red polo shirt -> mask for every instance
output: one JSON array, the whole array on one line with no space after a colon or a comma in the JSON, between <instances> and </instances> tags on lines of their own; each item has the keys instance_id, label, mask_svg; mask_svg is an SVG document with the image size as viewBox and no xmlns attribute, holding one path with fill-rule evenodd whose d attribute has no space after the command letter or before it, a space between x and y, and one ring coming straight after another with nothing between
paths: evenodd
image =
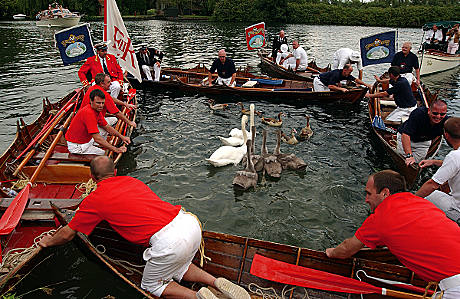
<instances>
[{"instance_id":1,"label":"red polo shirt","mask_svg":"<svg viewBox=\"0 0 460 299\"><path fill-rule=\"evenodd\" d=\"M460 273L460 227L454 222L446 217L444 212L427 200L407 192L394 194L386 198L377 207L374 213L367 218L355 234L360 241L372 249L378 246L386 246L405 266L413 271L423 279L427 281L439 281L443 279Z\"/></svg>"},{"instance_id":2,"label":"red polo shirt","mask_svg":"<svg viewBox=\"0 0 460 299\"><path fill-rule=\"evenodd\" d=\"M90 102L90 92L96 89L102 90L105 96L105 101L104 108L101 113L105 118L107 111L112 114L115 114L119 112L119 110L115 104L110 94L105 91L101 86L97 85L94 85L89 88L85 94L85 95L81 104L81 108L89 104Z\"/></svg>"},{"instance_id":3,"label":"red polo shirt","mask_svg":"<svg viewBox=\"0 0 460 299\"><path fill-rule=\"evenodd\" d=\"M104 220L108 222L112 228L127 240L136 244L144 245L148 246L150 237L172 221L178 214L181 208L179 205L175 206L162 200L146 185L140 181L134 178L126 176L120 176L106 179L98 183L97 189L85 198L80 205L78 210L75 216L69 224L70 228L88 235L90 234L97 224Z\"/></svg>"},{"instance_id":4,"label":"red polo shirt","mask_svg":"<svg viewBox=\"0 0 460 299\"><path fill-rule=\"evenodd\" d=\"M65 136L65 140L75 143L81 144L88 143L92 138L92 134L99 133L98 125L102 127L107 125L106 121L102 115L102 113L95 110L89 105L86 105L78 111L74 118L73 118Z\"/></svg>"}]
</instances>

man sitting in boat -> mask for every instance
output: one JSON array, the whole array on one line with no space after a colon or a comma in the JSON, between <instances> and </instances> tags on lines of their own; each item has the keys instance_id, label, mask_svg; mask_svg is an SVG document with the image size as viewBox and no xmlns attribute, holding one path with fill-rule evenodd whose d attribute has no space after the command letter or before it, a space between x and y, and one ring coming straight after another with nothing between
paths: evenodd
<instances>
[{"instance_id":1,"label":"man sitting in boat","mask_svg":"<svg viewBox=\"0 0 460 299\"><path fill-rule=\"evenodd\" d=\"M410 165L414 163L418 163L425 159L432 140L443 134L443 128L445 121L449 118L446 116L447 110L447 104L442 100L437 100L432 102L429 108L423 106L416 109L412 112L407 120L398 128L397 141L397 152L404 156L406 165Z\"/></svg>"},{"instance_id":2,"label":"man sitting in boat","mask_svg":"<svg viewBox=\"0 0 460 299\"><path fill-rule=\"evenodd\" d=\"M209 86L212 86L212 75L217 69L218 76L217 80L217 84L222 85L226 85L232 87L234 87L236 83L235 81L236 75L236 70L235 65L232 59L226 57L226 53L224 49L221 49L218 53L218 59L214 60L214 61L208 73L208 82Z\"/></svg>"},{"instance_id":3,"label":"man sitting in boat","mask_svg":"<svg viewBox=\"0 0 460 299\"><path fill-rule=\"evenodd\" d=\"M104 73L100 73L95 76L95 84L87 90L84 97L82 102L81 107L83 107L90 104L90 95L92 91L97 89L102 91L104 93L105 97L104 107L102 111L102 114L109 126L113 126L117 121L119 119L126 123L128 125L136 128L136 123L130 120L117 108L116 104L124 106L128 109L134 109L137 107L135 105L127 103L111 97L111 96L107 91L109 88L111 81L110 76ZM103 137L107 137L107 132L101 128L99 128L100 133ZM106 117L107 112L114 115L114 117Z\"/></svg>"},{"instance_id":4,"label":"man sitting in boat","mask_svg":"<svg viewBox=\"0 0 460 299\"><path fill-rule=\"evenodd\" d=\"M281 58L281 53L282 55L281 47L283 44L288 45L287 38L286 38L284 30L281 30L277 36L273 39L272 50L272 60L277 62L279 65L279 61Z\"/></svg>"},{"instance_id":5,"label":"man sitting in boat","mask_svg":"<svg viewBox=\"0 0 460 299\"><path fill-rule=\"evenodd\" d=\"M423 184L423 185L416 193L417 196L424 197L433 203L439 208L445 212L447 217L451 219L460 225L460 138L460 118L456 117L452 117L445 121L444 126L444 136L446 141L453 149L445 158L444 160L422 160L419 164L421 168L423 168L434 165L440 167L433 176L433 177ZM448 183L449 190L445 192L438 190L444 183Z\"/></svg>"},{"instance_id":6,"label":"man sitting in boat","mask_svg":"<svg viewBox=\"0 0 460 299\"><path fill-rule=\"evenodd\" d=\"M288 54L286 57L281 59L279 63L283 65L284 68L291 69L295 72L296 71L304 71L307 69L308 63L308 57L305 50L300 46L297 40L292 41L293 50L294 49L292 53Z\"/></svg>"},{"instance_id":7,"label":"man sitting in boat","mask_svg":"<svg viewBox=\"0 0 460 299\"><path fill-rule=\"evenodd\" d=\"M141 45L138 53L136 53L138 63L140 68L144 73L148 80L152 81L152 77L151 68L153 68L154 74L154 81L160 81L161 66L161 62L163 58L163 53L160 51L152 47L147 47L147 45Z\"/></svg>"},{"instance_id":8,"label":"man sitting in boat","mask_svg":"<svg viewBox=\"0 0 460 299\"><path fill-rule=\"evenodd\" d=\"M427 282L438 281L441 291L431 298L456 299L460 298L460 227L448 219L443 212L430 202L406 191L405 178L398 173L390 170L384 170L371 175L368 179L365 190L366 194L365 202L369 205L372 213L352 237L347 239L336 247L326 249L327 256L331 258L349 258L365 246L375 249L376 247L385 246L408 268Z\"/></svg>"},{"instance_id":9,"label":"man sitting in boat","mask_svg":"<svg viewBox=\"0 0 460 299\"><path fill-rule=\"evenodd\" d=\"M324 73L322 73L318 76L314 78L313 84L313 88L315 92L322 91L337 91L346 92L349 90L341 86L341 81L352 81L358 84L363 85L370 89L371 87L370 85L365 83L361 80L351 75L353 68L350 64L345 64L342 69L338 69Z\"/></svg>"},{"instance_id":10,"label":"man sitting in boat","mask_svg":"<svg viewBox=\"0 0 460 299\"><path fill-rule=\"evenodd\" d=\"M446 34L448 46L447 49L447 53L452 54L456 54L457 51L459 47L460 35L459 23L456 23Z\"/></svg>"},{"instance_id":11,"label":"man sitting in boat","mask_svg":"<svg viewBox=\"0 0 460 299\"><path fill-rule=\"evenodd\" d=\"M104 73L110 75L111 79L111 83L109 88L109 92L113 98L118 98L121 88L124 79L122 70L117 61L115 56L107 53L107 43L100 43L94 46L97 51L97 55L88 58L83 65L79 68L78 75L80 80L85 87L89 85L89 83L86 76L89 71L94 79L97 73Z\"/></svg>"},{"instance_id":12,"label":"man sitting in boat","mask_svg":"<svg viewBox=\"0 0 460 299\"><path fill-rule=\"evenodd\" d=\"M390 77L389 81L392 86L385 91L380 92L372 94L368 93L366 95L369 99L376 98L388 97L392 94L397 107L386 117L386 121L399 122L408 117L413 110L417 108L417 103L408 80L400 75L400 66L393 66L388 69L388 72ZM386 80L381 80L376 77L377 82L383 82Z\"/></svg>"},{"instance_id":13,"label":"man sitting in boat","mask_svg":"<svg viewBox=\"0 0 460 299\"><path fill-rule=\"evenodd\" d=\"M440 48L440 44L443 40L443 35L442 30L438 29L437 25L433 25L432 29L431 29L427 31L424 46L425 49L438 49Z\"/></svg>"},{"instance_id":14,"label":"man sitting in boat","mask_svg":"<svg viewBox=\"0 0 460 299\"><path fill-rule=\"evenodd\" d=\"M359 52L348 48L341 48L334 53L333 57L332 70L338 69L342 69L343 68L345 64L357 64L357 68L359 72L359 79L362 80L363 76L363 67L361 57Z\"/></svg>"},{"instance_id":15,"label":"man sitting in boat","mask_svg":"<svg viewBox=\"0 0 460 299\"><path fill-rule=\"evenodd\" d=\"M90 93L90 105L85 106L79 110L72 120L70 125L65 135L67 141L69 153L78 154L87 154L104 155L106 150L95 146L95 142L102 147L117 153L127 152L125 144L118 148L112 145L100 134L99 127L100 127L106 132L111 135L116 136L126 144L131 142L129 137L121 135L118 131L113 128L107 123L102 114L104 108L105 98L103 91L96 89Z\"/></svg>"},{"instance_id":16,"label":"man sitting in boat","mask_svg":"<svg viewBox=\"0 0 460 299\"><path fill-rule=\"evenodd\" d=\"M97 157L91 161L91 175L97 183L97 189L84 199L74 217L68 225L59 230L52 236L46 236L38 243L43 247L47 247L64 244L74 238L77 231L89 235L101 221L107 221L113 229L130 242L148 247L143 253L143 257L146 262L141 283L141 287L157 297L200 299L218 299L210 290L205 287L196 292L177 283L183 280L202 283L216 288L232 299L250 299L249 294L241 287L223 278L216 278L192 263L194 257L200 246L202 238L201 226L196 216L181 209L179 205L175 206L162 200L146 185L137 179L126 176L117 176L112 160L106 156Z\"/></svg>"}]
</instances>

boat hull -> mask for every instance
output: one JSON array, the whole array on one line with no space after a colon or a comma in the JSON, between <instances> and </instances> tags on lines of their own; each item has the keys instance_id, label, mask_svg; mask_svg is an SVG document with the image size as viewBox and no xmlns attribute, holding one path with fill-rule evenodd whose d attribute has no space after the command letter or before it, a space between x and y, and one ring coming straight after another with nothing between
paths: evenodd
<instances>
[{"instance_id":1,"label":"boat hull","mask_svg":"<svg viewBox=\"0 0 460 299\"><path fill-rule=\"evenodd\" d=\"M436 73L441 72L455 68L460 65L460 54L449 54L440 51L426 50L423 54L419 54L419 60L421 61L420 70L420 75L422 76Z\"/></svg>"},{"instance_id":2,"label":"boat hull","mask_svg":"<svg viewBox=\"0 0 460 299\"><path fill-rule=\"evenodd\" d=\"M22 14L16 14L18 15L13 15L13 19L16 20L24 20L26 17L26 15Z\"/></svg>"},{"instance_id":3,"label":"boat hull","mask_svg":"<svg viewBox=\"0 0 460 299\"><path fill-rule=\"evenodd\" d=\"M77 17L68 17L62 18L62 17L46 19L43 19L36 21L36 25L40 27L72 27L78 25L79 22L81 17L79 16L75 16Z\"/></svg>"}]
</instances>

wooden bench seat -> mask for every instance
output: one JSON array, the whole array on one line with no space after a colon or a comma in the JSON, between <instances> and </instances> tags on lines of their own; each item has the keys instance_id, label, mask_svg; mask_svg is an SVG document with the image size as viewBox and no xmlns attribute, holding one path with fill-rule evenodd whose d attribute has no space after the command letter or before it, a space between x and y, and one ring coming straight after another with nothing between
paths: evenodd
<instances>
[{"instance_id":1,"label":"wooden bench seat","mask_svg":"<svg viewBox=\"0 0 460 299\"><path fill-rule=\"evenodd\" d=\"M54 152L49 158L49 160L57 160L73 162L89 162L94 158L98 156L96 155L86 155L74 154L70 153ZM35 154L33 158L39 160L43 159L45 152L40 152L36 154Z\"/></svg>"}]
</instances>

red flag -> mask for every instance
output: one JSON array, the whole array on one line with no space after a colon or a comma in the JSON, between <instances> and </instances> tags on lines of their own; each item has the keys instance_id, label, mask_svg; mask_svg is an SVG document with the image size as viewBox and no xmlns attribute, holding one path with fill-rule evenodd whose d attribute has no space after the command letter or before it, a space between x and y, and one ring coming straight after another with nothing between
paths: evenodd
<instances>
[{"instance_id":1,"label":"red flag","mask_svg":"<svg viewBox=\"0 0 460 299\"><path fill-rule=\"evenodd\" d=\"M265 32L265 24L266 23L262 22L261 23L255 24L246 28L245 30L245 34L247 43L248 50L253 50L265 47L266 43Z\"/></svg>"}]
</instances>

